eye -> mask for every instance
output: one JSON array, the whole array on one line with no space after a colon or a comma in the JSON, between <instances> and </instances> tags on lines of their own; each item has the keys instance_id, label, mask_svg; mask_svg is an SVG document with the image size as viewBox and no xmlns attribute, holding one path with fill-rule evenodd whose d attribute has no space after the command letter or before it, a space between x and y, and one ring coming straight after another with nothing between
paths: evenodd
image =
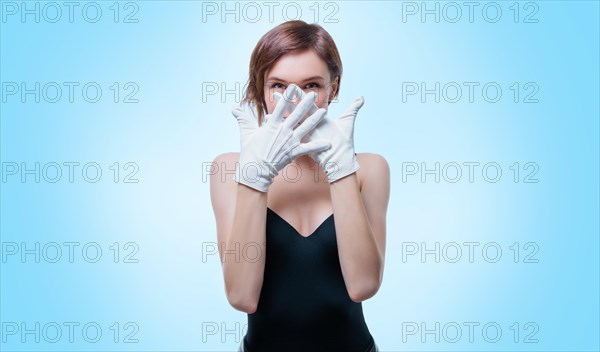
<instances>
[{"instance_id":1,"label":"eye","mask_svg":"<svg viewBox=\"0 0 600 352\"><path fill-rule=\"evenodd\" d=\"M283 84L279 83L273 83L271 86L272 89L286 89L286 88Z\"/></svg>"},{"instance_id":2,"label":"eye","mask_svg":"<svg viewBox=\"0 0 600 352\"><path fill-rule=\"evenodd\" d=\"M305 88L308 89L319 89L321 86L317 83L314 82L306 84Z\"/></svg>"}]
</instances>

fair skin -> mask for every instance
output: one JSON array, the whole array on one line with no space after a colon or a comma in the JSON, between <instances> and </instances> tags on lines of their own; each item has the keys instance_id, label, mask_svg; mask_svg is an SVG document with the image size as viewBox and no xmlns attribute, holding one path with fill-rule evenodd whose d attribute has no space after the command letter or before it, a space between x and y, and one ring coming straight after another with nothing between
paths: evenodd
<instances>
[{"instance_id":1,"label":"fair skin","mask_svg":"<svg viewBox=\"0 0 600 352\"><path fill-rule=\"evenodd\" d=\"M296 158L275 177L267 193L260 192L235 181L233 172L239 160L239 153L222 153L213 160L219 171L211 175L211 199L216 220L220 255L223 270L228 301L235 309L248 313L256 312L263 281L266 247L266 211L267 207L283 218L303 236L310 236L333 212L341 270L349 296L356 303L370 298L378 291L383 278L386 238L386 216L390 190L390 169L385 159L381 155L370 153L356 153L360 170L330 184L320 166L307 155ZM332 80L326 63L312 50L302 52L294 52L284 55L267 71L265 79L265 100L268 106L268 114L273 111L275 104L272 97L274 91L282 92L289 84L294 83L307 92L317 91L316 105L326 109L337 88L337 80Z\"/></svg>"}]
</instances>

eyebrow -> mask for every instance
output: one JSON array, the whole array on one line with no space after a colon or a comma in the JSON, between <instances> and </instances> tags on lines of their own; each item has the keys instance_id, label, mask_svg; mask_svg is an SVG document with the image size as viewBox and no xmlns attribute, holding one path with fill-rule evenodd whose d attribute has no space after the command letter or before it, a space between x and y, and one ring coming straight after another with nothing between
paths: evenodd
<instances>
[{"instance_id":1,"label":"eyebrow","mask_svg":"<svg viewBox=\"0 0 600 352\"><path fill-rule=\"evenodd\" d=\"M316 75L318 76L313 76L305 79L302 81L300 82L306 82L311 80L318 79L324 80L324 78L320 76ZM273 81L286 82L286 80L281 79L277 77L271 77L266 80L268 81Z\"/></svg>"}]
</instances>

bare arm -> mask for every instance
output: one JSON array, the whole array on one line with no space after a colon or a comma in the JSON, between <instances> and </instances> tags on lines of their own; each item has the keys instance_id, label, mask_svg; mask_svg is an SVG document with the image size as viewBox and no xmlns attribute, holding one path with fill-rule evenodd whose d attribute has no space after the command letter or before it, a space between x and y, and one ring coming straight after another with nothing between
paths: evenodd
<instances>
[{"instance_id":1,"label":"bare arm","mask_svg":"<svg viewBox=\"0 0 600 352\"><path fill-rule=\"evenodd\" d=\"M372 297L378 290L383 279L385 256L386 218L390 187L390 174L389 167L384 158L376 154L368 154L360 159L361 168L364 175L362 191L359 186L357 172L332 183L330 188L334 213L334 217L341 268L349 295L353 301L360 302Z\"/></svg>"},{"instance_id":2,"label":"bare arm","mask_svg":"<svg viewBox=\"0 0 600 352\"><path fill-rule=\"evenodd\" d=\"M248 313L252 313L256 311L263 281L265 263L266 247L265 229L266 223L267 193L261 192L236 182L230 171L234 170L239 159L239 153L226 153L218 156L214 162L219 171L211 175L210 181L211 199L217 225L217 233L220 257L223 271L226 295L229 302L235 309Z\"/></svg>"}]
</instances>

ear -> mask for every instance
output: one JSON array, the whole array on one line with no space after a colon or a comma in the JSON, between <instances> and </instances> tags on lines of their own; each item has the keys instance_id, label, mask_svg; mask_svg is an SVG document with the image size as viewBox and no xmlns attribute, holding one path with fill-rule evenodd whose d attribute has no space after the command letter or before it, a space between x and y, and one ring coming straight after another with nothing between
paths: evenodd
<instances>
[{"instance_id":1,"label":"ear","mask_svg":"<svg viewBox=\"0 0 600 352\"><path fill-rule=\"evenodd\" d=\"M328 98L328 104L332 104L331 103L337 94L338 93L339 85L339 76L336 76L334 80L331 84L331 90L330 94Z\"/></svg>"}]
</instances>

